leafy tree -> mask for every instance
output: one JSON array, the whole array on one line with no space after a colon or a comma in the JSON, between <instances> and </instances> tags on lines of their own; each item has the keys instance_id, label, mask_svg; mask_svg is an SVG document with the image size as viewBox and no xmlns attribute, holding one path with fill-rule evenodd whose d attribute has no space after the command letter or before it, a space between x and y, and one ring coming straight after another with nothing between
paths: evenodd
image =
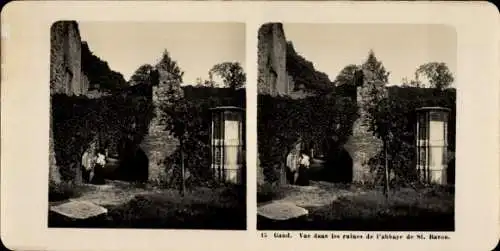
<instances>
[{"instance_id":1,"label":"leafy tree","mask_svg":"<svg viewBox=\"0 0 500 251\"><path fill-rule=\"evenodd\" d=\"M161 118L165 125L165 130L170 131L179 141L180 157L181 181L181 194L184 195L185 189L185 172L184 159L186 132L186 125L189 119L186 110L187 108L180 87L184 73L179 66L178 63L171 58L169 52L165 49L160 60L155 67L159 73L160 88L161 92L157 94L161 96L159 105Z\"/></svg>"},{"instance_id":2,"label":"leafy tree","mask_svg":"<svg viewBox=\"0 0 500 251\"><path fill-rule=\"evenodd\" d=\"M342 69L334 81L336 86L347 85L352 85L356 83L356 73L360 70L360 66L354 64L350 64Z\"/></svg>"},{"instance_id":3,"label":"leafy tree","mask_svg":"<svg viewBox=\"0 0 500 251\"><path fill-rule=\"evenodd\" d=\"M377 115L380 109L385 110L387 107L384 102L386 96L385 87L388 82L389 73L384 67L382 62L377 59L373 50L370 50L368 57L361 67L363 71L363 92L359 95L363 95L364 102L361 106L361 116L367 118L363 122L367 123L371 131L376 135L381 131L384 133L387 125L382 123L377 123ZM376 166L383 166L385 182L384 192L388 196L388 170L387 163L382 164L378 162ZM381 134L380 136L383 142L383 155L386 155L388 148L388 141L390 137L390 134Z\"/></svg>"},{"instance_id":4,"label":"leafy tree","mask_svg":"<svg viewBox=\"0 0 500 251\"><path fill-rule=\"evenodd\" d=\"M292 42L288 41L287 43L286 58L286 68L288 73L293 79L295 84L295 88L303 87L305 91L322 94L330 92L334 86L330 80L327 74L316 70L312 62L308 60L298 53L295 49Z\"/></svg>"},{"instance_id":5,"label":"leafy tree","mask_svg":"<svg viewBox=\"0 0 500 251\"><path fill-rule=\"evenodd\" d=\"M359 94L363 96L364 103L360 105L362 105L361 110L368 112L365 114L361 114L361 116L366 116L367 120L372 131L376 131L376 126L377 126L374 122L374 118L373 114L376 110L380 103L384 98L386 96L385 87L388 81L389 74L386 70L381 61L378 60L372 50L370 50L367 60L363 63L361 67L363 75L363 92Z\"/></svg>"},{"instance_id":6,"label":"leafy tree","mask_svg":"<svg viewBox=\"0 0 500 251\"><path fill-rule=\"evenodd\" d=\"M442 62L430 62L419 66L415 73L418 75L423 74L429 81L431 87L441 90L449 87L454 80L453 75L446 64Z\"/></svg>"},{"instance_id":7,"label":"leafy tree","mask_svg":"<svg viewBox=\"0 0 500 251\"><path fill-rule=\"evenodd\" d=\"M140 66L134 73L131 77L129 83L130 81L130 85L134 85L148 82L150 79L151 74L155 69L152 65L148 64L147 64Z\"/></svg>"},{"instance_id":8,"label":"leafy tree","mask_svg":"<svg viewBox=\"0 0 500 251\"><path fill-rule=\"evenodd\" d=\"M164 50L164 51L161 58L157 64L155 66L158 71L166 73L167 76L160 76L160 80L161 82L172 81L180 83L184 82L183 81L183 77L184 73L180 68L177 62L171 59L169 51L168 50Z\"/></svg>"},{"instance_id":9,"label":"leafy tree","mask_svg":"<svg viewBox=\"0 0 500 251\"><path fill-rule=\"evenodd\" d=\"M371 73L371 74L366 75L365 78L368 82L376 82L380 84L384 84L384 85L388 82L388 78L390 74L391 73L387 72L382 62L377 59L373 50L370 50L369 53L367 60L361 66L364 71L367 71Z\"/></svg>"},{"instance_id":10,"label":"leafy tree","mask_svg":"<svg viewBox=\"0 0 500 251\"><path fill-rule=\"evenodd\" d=\"M224 62L215 65L209 70L210 81L206 82L212 84L212 76L215 74L219 75L222 78L225 85L226 86L233 89L236 89L244 86L246 81L246 75L243 69L240 64L241 63L235 62Z\"/></svg>"},{"instance_id":11,"label":"leafy tree","mask_svg":"<svg viewBox=\"0 0 500 251\"><path fill-rule=\"evenodd\" d=\"M112 91L119 90L127 87L128 86L126 81L121 73L111 70L107 62L102 60L91 52L89 47L86 42L82 42L82 54L81 58L82 64L82 71L87 77L89 81L91 89L96 89Z\"/></svg>"},{"instance_id":12,"label":"leafy tree","mask_svg":"<svg viewBox=\"0 0 500 251\"><path fill-rule=\"evenodd\" d=\"M214 81L212 80L202 80L202 79L198 77L196 80L196 86L201 87L214 87L215 85Z\"/></svg>"},{"instance_id":13,"label":"leafy tree","mask_svg":"<svg viewBox=\"0 0 500 251\"><path fill-rule=\"evenodd\" d=\"M420 87L422 84L420 80L419 81L418 76L415 77L417 78L410 80L406 77L405 76L402 80L402 86L405 87Z\"/></svg>"}]
</instances>

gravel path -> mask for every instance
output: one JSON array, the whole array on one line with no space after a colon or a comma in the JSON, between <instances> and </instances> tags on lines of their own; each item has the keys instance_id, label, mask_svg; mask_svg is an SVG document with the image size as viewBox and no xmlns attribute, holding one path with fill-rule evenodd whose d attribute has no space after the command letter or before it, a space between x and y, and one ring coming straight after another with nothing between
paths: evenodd
<instances>
[{"instance_id":1,"label":"gravel path","mask_svg":"<svg viewBox=\"0 0 500 251\"><path fill-rule=\"evenodd\" d=\"M157 193L156 189L150 188L140 188L132 184L126 182L118 181L113 181L107 180L105 184L101 185L97 185L89 184L84 185L82 194L78 197L69 199L72 201L85 201L93 203L104 207L109 206L114 206L123 204L128 202L133 199L137 195L144 194L148 194Z\"/></svg>"},{"instance_id":2,"label":"gravel path","mask_svg":"<svg viewBox=\"0 0 500 251\"><path fill-rule=\"evenodd\" d=\"M348 196L352 196L364 193L360 191L354 191L340 188L334 184L328 182L318 181L311 181L309 186L303 186L287 185L284 187L284 191L285 197L273 202L290 202L298 206L303 207L319 207L331 204L332 202L336 200L340 197Z\"/></svg>"}]
</instances>

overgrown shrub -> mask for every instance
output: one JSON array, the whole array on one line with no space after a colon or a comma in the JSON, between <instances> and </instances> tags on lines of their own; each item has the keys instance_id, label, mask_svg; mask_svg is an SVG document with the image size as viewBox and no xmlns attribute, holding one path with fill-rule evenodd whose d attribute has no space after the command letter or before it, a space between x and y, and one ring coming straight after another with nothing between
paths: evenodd
<instances>
[{"instance_id":1,"label":"overgrown shrub","mask_svg":"<svg viewBox=\"0 0 500 251\"><path fill-rule=\"evenodd\" d=\"M79 196L81 191L80 191L78 186L71 182L62 182L57 184L52 182L49 182L49 201L59 201L66 200L70 198L78 197Z\"/></svg>"},{"instance_id":2,"label":"overgrown shrub","mask_svg":"<svg viewBox=\"0 0 500 251\"><path fill-rule=\"evenodd\" d=\"M284 194L283 190L275 183L264 183L262 184L257 186L257 202L265 202L273 200L280 199Z\"/></svg>"}]
</instances>

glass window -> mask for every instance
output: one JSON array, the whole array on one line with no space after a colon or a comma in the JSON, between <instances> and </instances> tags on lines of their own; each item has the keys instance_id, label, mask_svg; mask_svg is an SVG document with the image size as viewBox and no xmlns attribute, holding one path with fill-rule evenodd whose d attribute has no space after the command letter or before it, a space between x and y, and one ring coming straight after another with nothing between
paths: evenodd
<instances>
[{"instance_id":1,"label":"glass window","mask_svg":"<svg viewBox=\"0 0 500 251\"><path fill-rule=\"evenodd\" d=\"M225 133L224 137L227 142L231 144L238 144L239 142L239 121L230 120L226 120L225 123Z\"/></svg>"},{"instance_id":2,"label":"glass window","mask_svg":"<svg viewBox=\"0 0 500 251\"><path fill-rule=\"evenodd\" d=\"M431 121L430 124L430 140L437 142L435 143L439 142L441 144L445 143L444 142L444 122L440 121Z\"/></svg>"},{"instance_id":3,"label":"glass window","mask_svg":"<svg viewBox=\"0 0 500 251\"><path fill-rule=\"evenodd\" d=\"M221 147L213 147L213 154L214 152L213 156L214 160L213 158L213 164L218 165L219 165L223 162L221 161L222 159L222 154Z\"/></svg>"},{"instance_id":4,"label":"glass window","mask_svg":"<svg viewBox=\"0 0 500 251\"><path fill-rule=\"evenodd\" d=\"M425 118L425 114L421 114L420 116L419 114L419 121L418 119L419 127L419 138L420 140L424 140L427 139L427 124Z\"/></svg>"},{"instance_id":5,"label":"glass window","mask_svg":"<svg viewBox=\"0 0 500 251\"><path fill-rule=\"evenodd\" d=\"M221 114L215 111L212 117L213 121L212 127L213 133L213 138L216 139L221 139L222 135L221 128Z\"/></svg>"},{"instance_id":6,"label":"glass window","mask_svg":"<svg viewBox=\"0 0 500 251\"><path fill-rule=\"evenodd\" d=\"M427 158L426 149L424 147L420 147L419 152L419 165L425 166L427 162L426 160Z\"/></svg>"}]
</instances>

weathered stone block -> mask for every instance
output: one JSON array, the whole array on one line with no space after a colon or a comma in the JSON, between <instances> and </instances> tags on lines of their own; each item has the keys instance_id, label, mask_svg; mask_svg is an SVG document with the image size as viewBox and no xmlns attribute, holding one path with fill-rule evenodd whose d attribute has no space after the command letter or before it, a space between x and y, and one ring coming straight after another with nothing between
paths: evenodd
<instances>
[{"instance_id":1,"label":"weathered stone block","mask_svg":"<svg viewBox=\"0 0 500 251\"><path fill-rule=\"evenodd\" d=\"M166 126L163 122L165 117L166 116L162 110L162 106L171 105L173 101L177 100L183 96L183 92L178 81L172 80L170 73L159 69L159 85L153 86L152 95L152 102L154 109L154 114L148 129L148 133L143 140L140 145L148 157L149 162L148 175L148 179L150 182L157 183L166 180L166 167L164 162L166 158L174 153L178 146L179 142L170 132L166 130Z\"/></svg>"},{"instance_id":2,"label":"weathered stone block","mask_svg":"<svg viewBox=\"0 0 500 251\"><path fill-rule=\"evenodd\" d=\"M273 202L273 203L262 206L257 209L257 213L261 216L273 220L287 220L297 218L308 214L308 210L304 208L296 206L295 204L288 202Z\"/></svg>"},{"instance_id":3,"label":"weathered stone block","mask_svg":"<svg viewBox=\"0 0 500 251\"><path fill-rule=\"evenodd\" d=\"M358 107L359 118L353 123L353 133L344 147L349 153L353 161L353 181L362 183L371 182L375 179L374 174L372 173L368 164L369 160L373 158L383 150L383 141L375 136L369 129L369 117L368 108L374 98L373 93L373 88L379 88L365 81L362 86L357 88L357 94L356 98ZM385 95L382 91L380 95Z\"/></svg>"},{"instance_id":4,"label":"weathered stone block","mask_svg":"<svg viewBox=\"0 0 500 251\"><path fill-rule=\"evenodd\" d=\"M258 37L258 92L263 94L278 95L283 95L288 93L288 89L289 77L286 71L286 52L287 44L282 24L278 23L270 23L260 26Z\"/></svg>"},{"instance_id":5,"label":"weathered stone block","mask_svg":"<svg viewBox=\"0 0 500 251\"><path fill-rule=\"evenodd\" d=\"M89 80L82 71L81 52L81 39L77 22L75 21L57 21L51 27L51 40L50 63L50 94L60 93L68 95L83 95L87 92L89 84ZM52 121L52 115L51 113L49 129L49 181L58 184L61 179L57 163L54 149Z\"/></svg>"},{"instance_id":6,"label":"weathered stone block","mask_svg":"<svg viewBox=\"0 0 500 251\"><path fill-rule=\"evenodd\" d=\"M77 22L75 21L58 21L51 26L51 51L50 74L50 82L51 94L58 93L63 93L69 95L81 95L85 94L88 88L88 79L82 74L81 51L81 39Z\"/></svg>"},{"instance_id":7,"label":"weathered stone block","mask_svg":"<svg viewBox=\"0 0 500 251\"><path fill-rule=\"evenodd\" d=\"M90 202L86 201L71 201L66 203L55 206L50 206L50 211L64 216L72 219L79 220L89 219L90 218L99 216L107 213L109 211L105 208Z\"/></svg>"}]
</instances>

